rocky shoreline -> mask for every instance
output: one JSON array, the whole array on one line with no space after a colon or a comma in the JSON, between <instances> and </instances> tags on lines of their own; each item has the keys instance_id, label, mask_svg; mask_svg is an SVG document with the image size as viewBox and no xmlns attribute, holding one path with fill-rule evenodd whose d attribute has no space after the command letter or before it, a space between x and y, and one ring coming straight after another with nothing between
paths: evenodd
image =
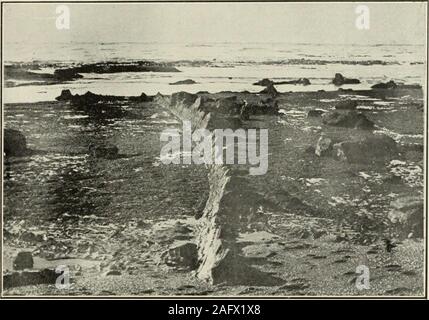
<instances>
[{"instance_id":1,"label":"rocky shoreline","mask_svg":"<svg viewBox=\"0 0 429 320\"><path fill-rule=\"evenodd\" d=\"M368 265L375 275L370 290L364 293L371 295L418 295L423 293L423 227L422 174L412 178L406 170L412 165L423 169L423 93L420 87L386 84L375 86L370 90L339 90L330 92L278 93L274 83L270 80L261 82L266 88L259 94L244 92L199 93L193 94L181 92L168 96L164 95L128 97L103 96L94 94L75 95L65 89L52 104L61 107L66 105L87 114L91 122L110 117L117 119L134 117L123 105L144 109L150 106L158 110L165 110L181 121L190 120L196 128L268 128L270 135L270 170L265 177L249 177L244 166L214 166L206 168L209 184L209 193L201 196L201 204L196 214L171 225L166 221L148 221L148 226L137 230L127 224L125 233L131 231L149 243L135 255L152 254L144 268L136 260L114 270L115 257L104 256L105 267L95 260L81 262L78 254L73 258L78 270L73 283L73 294L119 294L134 282L139 284L134 294L257 295L278 295L363 294L354 287L356 265ZM6 224L5 243L10 248L6 265L16 261L16 251L31 251L36 258L44 249L50 234L23 238L23 232L7 228L15 225L11 216ZM41 276L40 285L24 286L12 284L25 282L28 277L12 267L3 278L12 283L6 294L63 294L45 281L50 277ZM114 161L121 148L114 145L88 146L88 154L105 161ZM25 139L19 139L18 150L5 149L8 157L28 156ZM50 270L52 263L39 261L27 269ZM412 132L405 132L403 123L413 123ZM72 77L88 68L70 70ZM348 82L347 78L335 76L334 80ZM161 269L169 271L161 280ZM159 241L162 233L169 241ZM306 85L300 78L296 83ZM418 140L411 137L421 134ZM288 160L281 158L288 153ZM389 194L395 194L390 202Z\"/></svg>"}]
</instances>

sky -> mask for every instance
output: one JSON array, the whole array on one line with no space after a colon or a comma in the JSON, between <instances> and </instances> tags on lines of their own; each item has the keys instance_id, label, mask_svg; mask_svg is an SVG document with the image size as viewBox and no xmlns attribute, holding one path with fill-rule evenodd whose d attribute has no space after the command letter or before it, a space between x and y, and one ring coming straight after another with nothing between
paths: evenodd
<instances>
[{"instance_id":1,"label":"sky","mask_svg":"<svg viewBox=\"0 0 429 320\"><path fill-rule=\"evenodd\" d=\"M426 34L426 3L336 3L154 3L68 4L70 11L70 30L57 30L55 23L56 17L56 4L4 4L3 13L3 35L5 42L28 42L32 43L61 42L166 42L193 43L226 42L271 42L304 43L379 44L425 44ZM370 30L360 30L355 27L356 16L355 9L358 4L368 5L370 16Z\"/></svg>"}]
</instances>

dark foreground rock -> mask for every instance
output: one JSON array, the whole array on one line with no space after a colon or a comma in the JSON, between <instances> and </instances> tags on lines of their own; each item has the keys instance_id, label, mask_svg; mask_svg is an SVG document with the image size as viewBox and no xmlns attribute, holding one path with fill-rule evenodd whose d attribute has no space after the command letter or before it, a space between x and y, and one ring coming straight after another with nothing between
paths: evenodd
<instances>
[{"instance_id":1,"label":"dark foreground rock","mask_svg":"<svg viewBox=\"0 0 429 320\"><path fill-rule=\"evenodd\" d=\"M151 96L147 96L143 91L140 96L134 96L130 97L130 101L141 102L148 102L153 101L153 97Z\"/></svg>"},{"instance_id":2,"label":"dark foreground rock","mask_svg":"<svg viewBox=\"0 0 429 320\"><path fill-rule=\"evenodd\" d=\"M42 270L37 270L14 272L10 272L3 275L3 287L6 289L16 287L33 285L46 284L55 284L57 277L61 274L57 274L54 269L44 269Z\"/></svg>"},{"instance_id":3,"label":"dark foreground rock","mask_svg":"<svg viewBox=\"0 0 429 320\"><path fill-rule=\"evenodd\" d=\"M332 111L326 113L322 115L322 122L327 125L351 128L364 129L370 130L374 128L374 123L367 118L364 114L353 111L340 112L338 111Z\"/></svg>"},{"instance_id":4,"label":"dark foreground rock","mask_svg":"<svg viewBox=\"0 0 429 320\"><path fill-rule=\"evenodd\" d=\"M361 82L357 79L345 78L342 74L338 73L336 73L334 78L332 81L333 84L337 86L340 86L346 84L358 84Z\"/></svg>"},{"instance_id":5,"label":"dark foreground rock","mask_svg":"<svg viewBox=\"0 0 429 320\"><path fill-rule=\"evenodd\" d=\"M8 156L24 156L28 154L29 153L29 149L27 148L27 144L25 136L19 131L14 129L4 129L4 153Z\"/></svg>"},{"instance_id":6,"label":"dark foreground rock","mask_svg":"<svg viewBox=\"0 0 429 320\"><path fill-rule=\"evenodd\" d=\"M58 69L54 72L58 74L58 76L65 75L70 75L82 73L95 73L99 74L108 73L135 72L180 72L179 70L172 66L168 64L164 64L146 61L138 61L136 62L125 62L121 63L117 62L108 62L88 64L83 64L78 66L67 68L62 69Z\"/></svg>"},{"instance_id":7,"label":"dark foreground rock","mask_svg":"<svg viewBox=\"0 0 429 320\"><path fill-rule=\"evenodd\" d=\"M178 81L176 82L170 83L170 85L187 85L196 84L197 82L191 79L187 79L185 80Z\"/></svg>"},{"instance_id":8,"label":"dark foreground rock","mask_svg":"<svg viewBox=\"0 0 429 320\"><path fill-rule=\"evenodd\" d=\"M13 262L13 268L16 270L30 269L32 268L34 263L33 258L31 252L27 252L21 251L23 252L19 252Z\"/></svg>"},{"instance_id":9,"label":"dark foreground rock","mask_svg":"<svg viewBox=\"0 0 429 320\"><path fill-rule=\"evenodd\" d=\"M420 196L407 196L405 197L401 197L391 202L391 209L388 215L389 220L395 225L400 236L405 237L423 238L424 222L424 214L423 198Z\"/></svg>"},{"instance_id":10,"label":"dark foreground rock","mask_svg":"<svg viewBox=\"0 0 429 320\"><path fill-rule=\"evenodd\" d=\"M383 135L373 135L362 139L354 141L344 141L333 145L334 153L337 158L352 163L363 163L382 162L389 161L398 156L398 148L396 142L390 137Z\"/></svg>"}]
</instances>

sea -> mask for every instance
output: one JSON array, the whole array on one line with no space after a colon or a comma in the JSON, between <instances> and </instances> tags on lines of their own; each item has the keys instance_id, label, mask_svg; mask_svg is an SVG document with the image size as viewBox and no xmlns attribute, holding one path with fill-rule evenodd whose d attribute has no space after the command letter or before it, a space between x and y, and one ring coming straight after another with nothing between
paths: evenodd
<instances>
[{"instance_id":1,"label":"sea","mask_svg":"<svg viewBox=\"0 0 429 320\"><path fill-rule=\"evenodd\" d=\"M356 89L366 89L375 83L392 80L408 84L425 84L426 52L424 45L402 44L350 45L334 44L284 43L161 43L147 42L87 43L74 42L66 43L45 43L4 43L3 57L5 64L21 62L33 62L51 65L35 72L52 73L56 67L74 64L110 61L138 61L142 60L173 63L181 72L151 72L134 72L107 74L83 74L83 78L72 82L53 85L26 85L3 89L3 103L24 102L51 101L65 88L80 94L89 91L100 94L123 95L139 95L143 92L149 95L158 93L169 94L179 91L195 92L206 91L213 93L223 91L241 91L258 92L262 88L252 84L266 77L276 81L295 80L299 78L308 78L311 82L310 86L294 85L278 85L277 90L281 92L296 91L334 90L338 89L331 83L335 73L340 73L349 78L356 78L360 80L360 84L344 86ZM190 85L171 85L172 82L191 79L198 83Z\"/></svg>"}]
</instances>

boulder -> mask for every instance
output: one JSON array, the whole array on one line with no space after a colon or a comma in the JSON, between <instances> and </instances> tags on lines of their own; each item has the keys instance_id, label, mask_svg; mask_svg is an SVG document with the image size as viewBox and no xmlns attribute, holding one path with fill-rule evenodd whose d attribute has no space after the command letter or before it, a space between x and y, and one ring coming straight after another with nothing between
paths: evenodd
<instances>
[{"instance_id":1,"label":"boulder","mask_svg":"<svg viewBox=\"0 0 429 320\"><path fill-rule=\"evenodd\" d=\"M153 98L148 96L143 92L142 92L140 96L130 97L131 102L132 101L139 102L148 102L153 100Z\"/></svg>"},{"instance_id":2,"label":"boulder","mask_svg":"<svg viewBox=\"0 0 429 320\"><path fill-rule=\"evenodd\" d=\"M396 199L390 203L391 209L388 215L388 220L396 226L400 236L407 237L423 238L424 222L424 215L423 198L419 196L404 196Z\"/></svg>"},{"instance_id":3,"label":"boulder","mask_svg":"<svg viewBox=\"0 0 429 320\"><path fill-rule=\"evenodd\" d=\"M279 111L279 109L278 104L276 100L271 98L266 99L262 99L258 101L247 102L245 99L245 103L242 109L242 110L241 114L243 119L246 119L246 116L251 115L277 115Z\"/></svg>"},{"instance_id":4,"label":"boulder","mask_svg":"<svg viewBox=\"0 0 429 320\"><path fill-rule=\"evenodd\" d=\"M189 242L180 243L173 246L163 253L161 257L165 263L169 266L174 267L180 269L193 270L197 268L198 259L198 255L197 244Z\"/></svg>"},{"instance_id":5,"label":"boulder","mask_svg":"<svg viewBox=\"0 0 429 320\"><path fill-rule=\"evenodd\" d=\"M398 85L392 80L388 81L390 82L383 83L379 83L372 86L371 87L371 88L376 89L394 89L398 87Z\"/></svg>"},{"instance_id":6,"label":"boulder","mask_svg":"<svg viewBox=\"0 0 429 320\"><path fill-rule=\"evenodd\" d=\"M338 111L331 111L322 115L322 122L327 125L343 127L351 128L366 129L370 130L374 128L374 123L368 119L364 114L353 111L340 112Z\"/></svg>"},{"instance_id":7,"label":"boulder","mask_svg":"<svg viewBox=\"0 0 429 320\"><path fill-rule=\"evenodd\" d=\"M332 139L322 135L318 140L315 150L315 154L320 157L323 156L328 155L332 152L333 148L333 143Z\"/></svg>"},{"instance_id":8,"label":"boulder","mask_svg":"<svg viewBox=\"0 0 429 320\"><path fill-rule=\"evenodd\" d=\"M112 144L104 144L98 145L90 144L89 147L89 151L90 155L96 158L98 158L113 159L117 157L119 152L118 147Z\"/></svg>"},{"instance_id":9,"label":"boulder","mask_svg":"<svg viewBox=\"0 0 429 320\"><path fill-rule=\"evenodd\" d=\"M54 71L54 77L60 81L68 81L76 79L83 78L83 76L79 74L73 69L58 69Z\"/></svg>"},{"instance_id":10,"label":"boulder","mask_svg":"<svg viewBox=\"0 0 429 320\"><path fill-rule=\"evenodd\" d=\"M32 285L47 284L55 284L59 274L56 273L54 269L44 269L40 270L23 271L15 272L8 272L3 275L3 287L6 289L15 287Z\"/></svg>"},{"instance_id":11,"label":"boulder","mask_svg":"<svg viewBox=\"0 0 429 320\"><path fill-rule=\"evenodd\" d=\"M23 252L19 252L13 262L13 268L16 270L30 269L33 268L34 263L33 258L31 252L29 252L21 251Z\"/></svg>"},{"instance_id":12,"label":"boulder","mask_svg":"<svg viewBox=\"0 0 429 320\"><path fill-rule=\"evenodd\" d=\"M340 110L355 110L357 107L357 101L353 100L346 100L338 102L335 106L335 109Z\"/></svg>"},{"instance_id":13,"label":"boulder","mask_svg":"<svg viewBox=\"0 0 429 320\"><path fill-rule=\"evenodd\" d=\"M396 142L390 137L383 135L373 135L359 140L351 141L344 141L333 145L334 153L337 158L352 163L363 163L382 162L389 161L398 156L398 148Z\"/></svg>"},{"instance_id":14,"label":"boulder","mask_svg":"<svg viewBox=\"0 0 429 320\"><path fill-rule=\"evenodd\" d=\"M358 84L361 82L357 79L353 79L345 78L342 74L338 73L336 73L334 78L332 82L334 85L339 86L343 85L344 84Z\"/></svg>"},{"instance_id":15,"label":"boulder","mask_svg":"<svg viewBox=\"0 0 429 320\"><path fill-rule=\"evenodd\" d=\"M27 145L25 136L19 131L14 129L4 129L4 152L6 156L24 156L28 154L29 153L29 149L27 149Z\"/></svg>"},{"instance_id":16,"label":"boulder","mask_svg":"<svg viewBox=\"0 0 429 320\"><path fill-rule=\"evenodd\" d=\"M187 80L182 80L171 83L169 84L172 85L188 85L194 84L198 83L191 79L185 79Z\"/></svg>"},{"instance_id":17,"label":"boulder","mask_svg":"<svg viewBox=\"0 0 429 320\"><path fill-rule=\"evenodd\" d=\"M68 89L64 89L63 91L62 89L60 96L56 97L55 99L59 101L68 101L72 100L73 96L70 90Z\"/></svg>"}]
</instances>

